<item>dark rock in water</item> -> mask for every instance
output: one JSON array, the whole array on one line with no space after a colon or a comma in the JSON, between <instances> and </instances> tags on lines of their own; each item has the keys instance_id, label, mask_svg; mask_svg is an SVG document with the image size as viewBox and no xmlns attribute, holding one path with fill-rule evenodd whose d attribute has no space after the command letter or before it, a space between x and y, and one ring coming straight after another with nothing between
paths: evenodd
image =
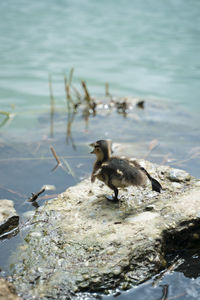
<instances>
[{"instance_id":1,"label":"dark rock in water","mask_svg":"<svg viewBox=\"0 0 200 300\"><path fill-rule=\"evenodd\" d=\"M14 208L13 201L5 199L0 199L0 238L2 238L2 235L8 233L17 227L19 223L19 217L16 212Z\"/></svg>"},{"instance_id":2,"label":"dark rock in water","mask_svg":"<svg viewBox=\"0 0 200 300\"><path fill-rule=\"evenodd\" d=\"M170 250L168 246L170 238L174 241L173 237L177 237L176 244L182 247L181 232L184 231L184 248L190 247L200 241L200 234L194 232L200 226L200 211L199 207L200 191L199 181L190 176L185 180L173 182L169 178L169 173L173 170L166 166L157 166L145 161L139 161L153 177L158 179L164 189L161 194L152 191L150 182L146 189L140 189L136 187L130 187L120 191L121 201L116 204L106 200L105 195L113 193L110 189L98 181L93 184L87 179L75 186L68 189L56 199L46 203L44 207L38 209L32 219L32 227L25 239L25 244L21 245L14 262L15 268L13 275L13 281L18 292L23 295L24 299L72 299L78 297L79 293L99 291L105 293L116 288L127 289L133 285L147 280L166 266L165 253ZM174 243L170 242L171 248L175 247Z\"/></svg>"},{"instance_id":3,"label":"dark rock in water","mask_svg":"<svg viewBox=\"0 0 200 300\"><path fill-rule=\"evenodd\" d=\"M3 278L0 278L0 300L18 300L22 299L18 296L17 296L15 288L12 284Z\"/></svg>"}]
</instances>

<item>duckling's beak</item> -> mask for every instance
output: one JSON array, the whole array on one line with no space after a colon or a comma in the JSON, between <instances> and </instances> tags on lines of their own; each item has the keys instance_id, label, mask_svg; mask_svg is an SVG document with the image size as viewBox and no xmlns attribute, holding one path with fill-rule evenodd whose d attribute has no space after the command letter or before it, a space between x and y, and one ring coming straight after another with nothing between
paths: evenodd
<instances>
[{"instance_id":1,"label":"duckling's beak","mask_svg":"<svg viewBox=\"0 0 200 300\"><path fill-rule=\"evenodd\" d=\"M94 148L95 146L95 143L91 143L89 146ZM90 152L90 154L94 154L94 149Z\"/></svg>"}]
</instances>

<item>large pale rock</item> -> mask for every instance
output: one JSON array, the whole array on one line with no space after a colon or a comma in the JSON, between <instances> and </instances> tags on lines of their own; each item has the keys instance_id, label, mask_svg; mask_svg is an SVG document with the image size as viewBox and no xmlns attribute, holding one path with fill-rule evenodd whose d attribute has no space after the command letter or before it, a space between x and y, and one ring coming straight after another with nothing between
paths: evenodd
<instances>
[{"instance_id":1,"label":"large pale rock","mask_svg":"<svg viewBox=\"0 0 200 300\"><path fill-rule=\"evenodd\" d=\"M200 190L199 181L183 171L174 171L170 168L165 166L157 166L145 161L140 162L148 170L150 174L161 182L163 189L161 194L152 191L150 184L146 189L131 187L120 191L121 202L117 204L105 200L105 194L112 194L111 190L100 182L91 183L89 179L85 180L77 185L68 189L56 199L47 202L43 208L37 210L32 220L32 228L25 240L27 242L19 248L15 264L14 282L17 289L27 300L35 297L39 299L58 299L75 298L79 292L92 291L100 291L104 293L117 287L124 289L130 288L134 284L144 281L166 266L165 253L182 245L186 248L191 247L200 241L198 230L200 222Z\"/></svg>"}]
</instances>

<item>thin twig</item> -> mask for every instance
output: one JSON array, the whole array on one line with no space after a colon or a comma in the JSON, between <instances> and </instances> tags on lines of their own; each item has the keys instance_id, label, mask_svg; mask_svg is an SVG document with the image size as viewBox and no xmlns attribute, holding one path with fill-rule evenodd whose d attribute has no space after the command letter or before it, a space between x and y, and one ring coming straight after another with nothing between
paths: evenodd
<instances>
[{"instance_id":1,"label":"thin twig","mask_svg":"<svg viewBox=\"0 0 200 300\"><path fill-rule=\"evenodd\" d=\"M73 76L74 70L74 68L71 68L69 76L69 86L71 86Z\"/></svg>"},{"instance_id":2,"label":"thin twig","mask_svg":"<svg viewBox=\"0 0 200 300\"><path fill-rule=\"evenodd\" d=\"M147 158L156 147L157 147L159 143L157 139L155 139L151 141L148 148L149 148L147 153L144 158L144 159L148 159Z\"/></svg>"},{"instance_id":3,"label":"thin twig","mask_svg":"<svg viewBox=\"0 0 200 300\"><path fill-rule=\"evenodd\" d=\"M49 195L45 195L41 197L40 196L40 200L45 200L54 198L58 197L59 194L47 194Z\"/></svg>"},{"instance_id":4,"label":"thin twig","mask_svg":"<svg viewBox=\"0 0 200 300\"><path fill-rule=\"evenodd\" d=\"M170 273L176 269L179 265L183 263L183 259L180 259L178 255L174 258L174 259L171 265L157 276L156 277L153 282L152 285L155 287L163 278L167 273Z\"/></svg>"},{"instance_id":5,"label":"thin twig","mask_svg":"<svg viewBox=\"0 0 200 300\"><path fill-rule=\"evenodd\" d=\"M91 98L88 90L86 85L85 81L82 80L82 86L85 93L85 100L86 100L90 103L91 102Z\"/></svg>"},{"instance_id":6,"label":"thin twig","mask_svg":"<svg viewBox=\"0 0 200 300\"><path fill-rule=\"evenodd\" d=\"M6 124L10 117L10 113L4 111L0 111L0 115L1 114L5 116L4 120L0 123L0 127L2 127Z\"/></svg>"},{"instance_id":7,"label":"thin twig","mask_svg":"<svg viewBox=\"0 0 200 300\"><path fill-rule=\"evenodd\" d=\"M105 86L105 94L108 98L110 96L109 89L109 85L106 81Z\"/></svg>"},{"instance_id":8,"label":"thin twig","mask_svg":"<svg viewBox=\"0 0 200 300\"><path fill-rule=\"evenodd\" d=\"M62 159L64 163L67 168L68 171L75 180L75 177L76 179L75 174L71 168L67 160L65 160L62 156Z\"/></svg>"},{"instance_id":9,"label":"thin twig","mask_svg":"<svg viewBox=\"0 0 200 300\"><path fill-rule=\"evenodd\" d=\"M173 300L183 296L187 294L185 293L183 293L172 297L170 297L166 300Z\"/></svg>"},{"instance_id":10,"label":"thin twig","mask_svg":"<svg viewBox=\"0 0 200 300\"><path fill-rule=\"evenodd\" d=\"M74 110L75 106L75 105L73 101L71 96L70 89L71 85L70 84L70 79L68 83L67 78L65 74L64 76L64 82L65 88L66 98L68 113L70 112L70 103Z\"/></svg>"},{"instance_id":11,"label":"thin twig","mask_svg":"<svg viewBox=\"0 0 200 300\"><path fill-rule=\"evenodd\" d=\"M55 159L56 159L57 163L57 164L61 164L61 163L58 157L54 148L52 147L54 146L50 146L50 148Z\"/></svg>"},{"instance_id":12,"label":"thin twig","mask_svg":"<svg viewBox=\"0 0 200 300\"><path fill-rule=\"evenodd\" d=\"M65 88L66 98L68 113L70 110L70 102L71 98L69 90L69 86L67 82L67 78L65 74L64 77L64 82Z\"/></svg>"},{"instance_id":13,"label":"thin twig","mask_svg":"<svg viewBox=\"0 0 200 300\"><path fill-rule=\"evenodd\" d=\"M51 170L54 171L58 166L62 166L61 162L59 158L56 153L55 148L54 150L53 146L50 146L51 151L53 155L57 162L57 165Z\"/></svg>"},{"instance_id":14,"label":"thin twig","mask_svg":"<svg viewBox=\"0 0 200 300\"><path fill-rule=\"evenodd\" d=\"M29 202L33 202L36 201L40 194L43 194L41 193L45 192L45 188L42 188L39 192L35 193L32 193L32 195L28 200Z\"/></svg>"},{"instance_id":15,"label":"thin twig","mask_svg":"<svg viewBox=\"0 0 200 300\"><path fill-rule=\"evenodd\" d=\"M27 196L26 195L19 192L11 189L3 186L1 185L0 184L0 189L2 189L8 192L18 196L22 198L26 198ZM8 160L10 160L9 158Z\"/></svg>"},{"instance_id":16,"label":"thin twig","mask_svg":"<svg viewBox=\"0 0 200 300\"><path fill-rule=\"evenodd\" d=\"M70 138L72 145L72 146L74 149L74 150L76 149L76 145L74 143L73 138L71 132L71 127L74 120L74 119L76 112L74 109L73 114L68 114L67 130L66 133L66 143L68 144Z\"/></svg>"},{"instance_id":17,"label":"thin twig","mask_svg":"<svg viewBox=\"0 0 200 300\"><path fill-rule=\"evenodd\" d=\"M49 75L49 84L50 100L50 134L52 138L54 134L54 113L55 109L54 104L54 98L53 93L52 82L51 75Z\"/></svg>"},{"instance_id":18,"label":"thin twig","mask_svg":"<svg viewBox=\"0 0 200 300\"><path fill-rule=\"evenodd\" d=\"M79 100L79 105L81 102L81 95L77 88L76 87L72 85L73 86L71 86L75 93L78 100Z\"/></svg>"},{"instance_id":19,"label":"thin twig","mask_svg":"<svg viewBox=\"0 0 200 300\"><path fill-rule=\"evenodd\" d=\"M166 284L161 286L163 287L163 294L161 299L159 300L167 300L168 292L168 285Z\"/></svg>"},{"instance_id":20,"label":"thin twig","mask_svg":"<svg viewBox=\"0 0 200 300\"><path fill-rule=\"evenodd\" d=\"M50 160L55 159L51 156L43 157L43 156L41 157L22 157L18 158L20 157L4 158L0 158L0 162L17 161L24 161L41 160ZM86 155L82 155L74 156L72 155L66 156L66 155L62 157L64 158L70 159L77 158L89 158L92 156ZM0 186L0 187L4 188L1 186Z\"/></svg>"},{"instance_id":21,"label":"thin twig","mask_svg":"<svg viewBox=\"0 0 200 300\"><path fill-rule=\"evenodd\" d=\"M88 91L85 81L82 80L82 84L85 94L85 99L87 102L88 108L92 110L93 111L93 115L96 115L96 105L97 105L96 103L91 97Z\"/></svg>"}]
</instances>

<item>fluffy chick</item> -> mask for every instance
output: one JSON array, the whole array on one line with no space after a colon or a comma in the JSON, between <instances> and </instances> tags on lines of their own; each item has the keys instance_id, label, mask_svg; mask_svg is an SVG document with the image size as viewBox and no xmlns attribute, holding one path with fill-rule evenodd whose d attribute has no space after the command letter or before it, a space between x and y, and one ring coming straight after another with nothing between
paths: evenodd
<instances>
[{"instance_id":1,"label":"fluffy chick","mask_svg":"<svg viewBox=\"0 0 200 300\"><path fill-rule=\"evenodd\" d=\"M160 193L162 188L160 184L156 179L152 178L146 170L142 167L141 167L137 161L131 161L127 159L118 157L111 156L111 145L112 145L111 141L105 140L99 140L89 145L94 148L92 152L96 155L96 160L93 167L93 171L91 177L91 181L94 182L96 178L103 182L110 188L114 191L114 196L111 201L119 201L118 196L118 188L123 188L131 185L138 186L146 186L147 177L151 182L152 186L152 190L156 191Z\"/></svg>"}]
</instances>

